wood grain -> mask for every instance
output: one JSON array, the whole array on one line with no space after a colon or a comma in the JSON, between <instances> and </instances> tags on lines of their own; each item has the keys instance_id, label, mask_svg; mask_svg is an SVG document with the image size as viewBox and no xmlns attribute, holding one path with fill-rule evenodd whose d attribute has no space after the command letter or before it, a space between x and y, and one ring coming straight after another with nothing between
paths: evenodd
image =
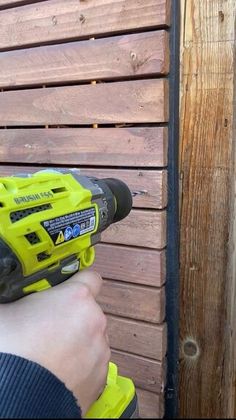
<instances>
[{"instance_id":1,"label":"wood grain","mask_svg":"<svg viewBox=\"0 0 236 420\"><path fill-rule=\"evenodd\" d=\"M115 281L104 280L101 292L98 298L98 301L101 305L104 311L112 315L117 315L134 319L146 321L152 323L162 323L165 316L165 289L160 287L160 289L141 286Z\"/></svg>"},{"instance_id":2,"label":"wood grain","mask_svg":"<svg viewBox=\"0 0 236 420\"><path fill-rule=\"evenodd\" d=\"M0 126L13 125L19 126L30 125L79 124L83 125L96 123L101 124L126 123L164 122L168 120L168 84L167 80L159 79L155 80L143 80L124 82L108 83L104 83L92 85L72 86L52 88L0 92Z\"/></svg>"},{"instance_id":3,"label":"wood grain","mask_svg":"<svg viewBox=\"0 0 236 420\"><path fill-rule=\"evenodd\" d=\"M226 293L227 307L228 330L230 334L226 331L227 351L226 357L227 363L225 370L224 392L225 398L225 405L224 412L227 413L227 418L236 418L236 328L235 324L236 316L236 241L236 145L234 141L233 150L233 165L231 169L230 179L231 179L230 191L231 201L231 206L229 218L229 239L228 241L229 245L227 279L228 284ZM233 139L236 139L236 112L234 112L233 135ZM234 66L234 77L236 77L236 66Z\"/></svg>"},{"instance_id":4,"label":"wood grain","mask_svg":"<svg viewBox=\"0 0 236 420\"><path fill-rule=\"evenodd\" d=\"M147 128L99 128L95 130L92 128L67 128L44 130L46 129L16 129L0 130L0 161L12 163L17 162L48 164L73 165L121 166L144 167L157 167L166 166L167 162L167 128L159 127L149 127Z\"/></svg>"},{"instance_id":5,"label":"wood grain","mask_svg":"<svg viewBox=\"0 0 236 420\"><path fill-rule=\"evenodd\" d=\"M225 41L235 41L235 0L229 0L222 3L221 0L207 1L201 0L180 0L184 1L183 5L186 9L183 9L182 19L185 18L185 25L182 29L184 34L184 41L186 46L193 43L197 46L201 42L209 42L215 44L215 43L219 44ZM212 50L210 47L209 54L209 59L211 62ZM204 56L207 52L202 51L200 55ZM222 65L224 60L220 60L219 65L220 67ZM218 70L215 65L216 72L218 72ZM219 55L219 59L223 57Z\"/></svg>"},{"instance_id":6,"label":"wood grain","mask_svg":"<svg viewBox=\"0 0 236 420\"><path fill-rule=\"evenodd\" d=\"M3 8L11 7L20 6L32 3L36 3L42 1L47 1L45 0L0 0L0 9Z\"/></svg>"},{"instance_id":7,"label":"wood grain","mask_svg":"<svg viewBox=\"0 0 236 420\"><path fill-rule=\"evenodd\" d=\"M139 414L140 418L144 419L145 418L151 418L156 419L165 417L164 416L164 401L163 394L158 394L136 388L136 392L138 397L139 409Z\"/></svg>"},{"instance_id":8,"label":"wood grain","mask_svg":"<svg viewBox=\"0 0 236 420\"><path fill-rule=\"evenodd\" d=\"M99 0L82 1L72 0L50 0L48 1L15 8L14 11L10 10L1 11L0 18L0 49L6 49L15 48L20 46L47 43L65 40L79 39L87 37L93 37L99 34L112 33L118 33L122 31L127 31L145 28L153 28L169 23L169 0L147 0L144 2L133 0Z\"/></svg>"},{"instance_id":9,"label":"wood grain","mask_svg":"<svg viewBox=\"0 0 236 420\"><path fill-rule=\"evenodd\" d=\"M14 5L18 3L19 4L24 2L24 0L0 0L0 6L8 6L14 4Z\"/></svg>"},{"instance_id":10,"label":"wood grain","mask_svg":"<svg viewBox=\"0 0 236 420\"><path fill-rule=\"evenodd\" d=\"M108 177L112 177L120 179L124 181L129 187L132 193L134 193L133 200L133 207L164 209L167 205L167 171L165 170L155 171L157 170L133 170L117 169L113 170L108 168L104 169L82 168L81 170L81 174L88 174L100 177L101 178Z\"/></svg>"},{"instance_id":11,"label":"wood grain","mask_svg":"<svg viewBox=\"0 0 236 420\"><path fill-rule=\"evenodd\" d=\"M182 93L181 104L181 176L182 180L181 225L181 271L180 330L181 334L180 391L179 417L184 418L226 418L233 417L228 408L232 401L234 384L228 382L233 370L229 354L231 335L229 318L227 318L230 302L227 298L227 290L233 293L232 283L228 284L227 270L228 258L229 218L231 201L230 194L232 159L233 74L232 70L233 50L232 34L234 29L235 0L225 1L186 0L182 2L182 51L181 64L182 76L181 89Z\"/></svg>"},{"instance_id":12,"label":"wood grain","mask_svg":"<svg viewBox=\"0 0 236 420\"><path fill-rule=\"evenodd\" d=\"M134 355L119 351L113 350L111 360L119 366L119 373L124 376L132 378L136 386L140 388L158 393L162 392L164 388L166 378L165 377L165 373L166 369L165 362L160 362L145 358L140 356Z\"/></svg>"},{"instance_id":13,"label":"wood grain","mask_svg":"<svg viewBox=\"0 0 236 420\"><path fill-rule=\"evenodd\" d=\"M48 46L17 50L2 53L0 56L0 87L28 86L81 81L114 79L133 76L147 76L168 73L169 66L168 33L163 30L159 31L111 37L103 39L91 40Z\"/></svg>"},{"instance_id":14,"label":"wood grain","mask_svg":"<svg viewBox=\"0 0 236 420\"><path fill-rule=\"evenodd\" d=\"M156 325L151 325L147 323L135 321L108 315L108 333L111 347L117 350L122 350L131 353L151 358L160 361L165 357L167 348L166 340L167 334L166 324Z\"/></svg>"},{"instance_id":15,"label":"wood grain","mask_svg":"<svg viewBox=\"0 0 236 420\"><path fill-rule=\"evenodd\" d=\"M105 278L152 286L157 287L161 287L164 283L166 279L165 266L165 251L150 250L135 248L124 246L101 244L96 245L96 259L93 268L96 270Z\"/></svg>"},{"instance_id":16,"label":"wood grain","mask_svg":"<svg viewBox=\"0 0 236 420\"><path fill-rule=\"evenodd\" d=\"M115 170L107 168L105 169L81 168L81 174L92 176L96 176L101 178L112 177L120 179L127 183L132 192L138 192L138 195L133 196L133 207L150 208L156 208L161 209L166 207L167 203L167 175L166 171L129 170L115 169ZM10 166L0 165L0 176L11 176L12 174L27 173L35 172L41 169L45 169L48 167L42 166L38 167L28 166L18 166L8 165Z\"/></svg>"},{"instance_id":17,"label":"wood grain","mask_svg":"<svg viewBox=\"0 0 236 420\"><path fill-rule=\"evenodd\" d=\"M156 249L161 249L165 247L166 243L166 211L132 210L128 216L121 221L110 226L106 231L102 233L102 241L110 243L131 245Z\"/></svg>"}]
</instances>

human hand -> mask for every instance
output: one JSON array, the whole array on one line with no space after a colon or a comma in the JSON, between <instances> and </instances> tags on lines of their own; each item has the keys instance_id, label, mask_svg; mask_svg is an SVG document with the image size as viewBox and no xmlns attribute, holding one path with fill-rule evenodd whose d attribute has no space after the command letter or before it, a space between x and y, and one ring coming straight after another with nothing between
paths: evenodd
<instances>
[{"instance_id":1,"label":"human hand","mask_svg":"<svg viewBox=\"0 0 236 420\"><path fill-rule=\"evenodd\" d=\"M0 352L15 354L37 363L51 371L55 375L72 391L78 402L84 415L90 406L99 396L105 386L110 355L110 351L106 331L106 318L95 299L101 289L102 279L97 273L87 270L73 276L73 277L65 282L51 289L38 293L33 294L15 302L8 304L0 305Z\"/></svg>"}]
</instances>

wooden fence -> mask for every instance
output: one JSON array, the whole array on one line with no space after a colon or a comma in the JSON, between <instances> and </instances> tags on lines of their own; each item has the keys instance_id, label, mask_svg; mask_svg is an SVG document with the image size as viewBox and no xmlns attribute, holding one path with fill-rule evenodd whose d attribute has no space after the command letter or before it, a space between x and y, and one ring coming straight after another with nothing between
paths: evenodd
<instances>
[{"instance_id":1,"label":"wooden fence","mask_svg":"<svg viewBox=\"0 0 236 420\"><path fill-rule=\"evenodd\" d=\"M132 377L138 389L141 417L162 417L166 367L167 331L165 320L165 278L166 217L167 195L168 103L169 41L168 28L170 24L170 0L127 0L49 0L45 1L0 0L0 174L5 175L25 171L30 172L46 166L79 167L83 173L103 177L112 176L124 180L135 194L131 214L123 221L111 227L103 236L103 243L97 246L97 259L94 268L102 274L104 283L99 301L107 314L113 361L118 363L121 373Z\"/></svg>"}]
</instances>

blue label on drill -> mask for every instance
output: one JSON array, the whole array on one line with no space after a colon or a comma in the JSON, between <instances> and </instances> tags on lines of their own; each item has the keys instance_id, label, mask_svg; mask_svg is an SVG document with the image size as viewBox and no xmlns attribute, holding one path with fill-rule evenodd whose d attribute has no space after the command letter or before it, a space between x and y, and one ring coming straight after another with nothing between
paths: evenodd
<instances>
[{"instance_id":1,"label":"blue label on drill","mask_svg":"<svg viewBox=\"0 0 236 420\"><path fill-rule=\"evenodd\" d=\"M64 236L66 242L67 241L71 239L73 235L73 230L70 226L66 228L64 232Z\"/></svg>"},{"instance_id":2,"label":"blue label on drill","mask_svg":"<svg viewBox=\"0 0 236 420\"><path fill-rule=\"evenodd\" d=\"M81 231L80 229L80 225L76 224L73 228L73 237L75 238L79 236Z\"/></svg>"},{"instance_id":3,"label":"blue label on drill","mask_svg":"<svg viewBox=\"0 0 236 420\"><path fill-rule=\"evenodd\" d=\"M94 230L96 225L96 212L94 207L92 207L87 209L64 215L45 221L41 223L44 228L47 232L53 241L55 245L59 245L74 239L78 237Z\"/></svg>"}]
</instances>

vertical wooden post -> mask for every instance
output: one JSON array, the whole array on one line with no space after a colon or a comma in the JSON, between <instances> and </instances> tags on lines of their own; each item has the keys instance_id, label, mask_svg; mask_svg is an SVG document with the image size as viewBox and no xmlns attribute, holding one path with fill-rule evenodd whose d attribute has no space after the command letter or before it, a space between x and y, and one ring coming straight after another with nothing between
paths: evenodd
<instances>
[{"instance_id":1,"label":"vertical wooden post","mask_svg":"<svg viewBox=\"0 0 236 420\"><path fill-rule=\"evenodd\" d=\"M236 320L233 316L235 312L235 278L229 269L229 239L232 226L230 219L233 195L231 186L233 170L233 61L235 0L181 0L182 12L181 61L181 131L180 169L182 182L181 213L181 297L180 308L181 312L180 327L181 340L180 369L180 417L189 418L218 418L233 415L233 381L235 364L232 358L234 352L232 338L235 334Z\"/></svg>"},{"instance_id":2,"label":"vertical wooden post","mask_svg":"<svg viewBox=\"0 0 236 420\"><path fill-rule=\"evenodd\" d=\"M234 95L233 118L233 142L232 155L233 163L230 176L231 180L231 189L230 191L232 199L231 205L230 220L229 219L230 227L229 244L227 280L227 293L226 297L227 303L227 317L228 323L225 336L226 344L226 358L224 380L224 409L225 417L230 418L236 418L236 93L235 89L236 75L236 45L234 45Z\"/></svg>"}]
</instances>

